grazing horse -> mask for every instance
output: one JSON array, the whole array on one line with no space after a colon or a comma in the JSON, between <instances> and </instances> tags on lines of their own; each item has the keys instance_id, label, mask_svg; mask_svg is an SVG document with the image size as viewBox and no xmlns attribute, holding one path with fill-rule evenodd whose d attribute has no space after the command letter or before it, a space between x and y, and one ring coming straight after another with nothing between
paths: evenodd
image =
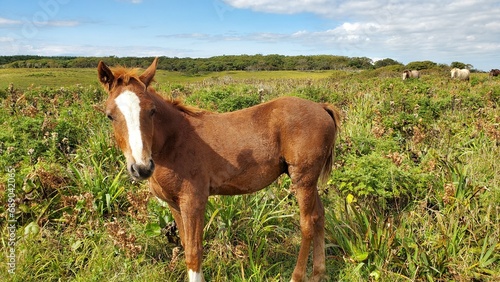
<instances>
[{"instance_id":1,"label":"grazing horse","mask_svg":"<svg viewBox=\"0 0 500 282\"><path fill-rule=\"evenodd\" d=\"M205 208L210 195L232 195L252 193L270 185L280 174L287 173L292 181L292 190L296 194L300 211L301 246L291 281L304 281L310 247L313 246L313 269L311 281L319 281L325 278L324 209L316 188L319 180L326 180L332 169L334 145L339 128L339 112L331 106L293 97L280 98L250 108L228 113L214 113L187 106L177 100L163 98L150 87L156 71L157 59L139 76L136 70L122 68L110 68L100 61L98 67L98 78L109 95L105 105L105 111L112 123L117 144L126 156L128 173L136 180L149 179L150 188L153 194L168 204L178 228L185 255L189 281L204 281L201 265L202 259L202 244Z\"/></svg>"},{"instance_id":2,"label":"grazing horse","mask_svg":"<svg viewBox=\"0 0 500 282\"><path fill-rule=\"evenodd\" d=\"M494 75L495 77L498 76L500 74L500 70L498 69L493 69L489 72L489 76L493 77Z\"/></svg>"},{"instance_id":3,"label":"grazing horse","mask_svg":"<svg viewBox=\"0 0 500 282\"><path fill-rule=\"evenodd\" d=\"M405 80L411 78L420 78L420 72L417 70L406 70L403 72L402 79Z\"/></svg>"},{"instance_id":4,"label":"grazing horse","mask_svg":"<svg viewBox=\"0 0 500 282\"><path fill-rule=\"evenodd\" d=\"M465 80L467 81L469 80L470 72L468 69L462 69L454 68L450 70L451 76L451 78L457 78L461 80Z\"/></svg>"}]
</instances>

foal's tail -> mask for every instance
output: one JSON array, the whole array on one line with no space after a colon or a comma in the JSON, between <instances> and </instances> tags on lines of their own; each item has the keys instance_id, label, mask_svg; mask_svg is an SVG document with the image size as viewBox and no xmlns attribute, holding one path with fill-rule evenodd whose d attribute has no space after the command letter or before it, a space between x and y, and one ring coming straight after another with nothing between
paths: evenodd
<instances>
[{"instance_id":1,"label":"foal's tail","mask_svg":"<svg viewBox=\"0 0 500 282\"><path fill-rule=\"evenodd\" d=\"M338 134L340 130L340 115L339 110L334 107L333 105L325 103L323 107L333 120L334 124L333 142L330 154L327 158L320 174L319 181L323 185L328 179L332 171L333 167L335 148L335 144Z\"/></svg>"}]
</instances>

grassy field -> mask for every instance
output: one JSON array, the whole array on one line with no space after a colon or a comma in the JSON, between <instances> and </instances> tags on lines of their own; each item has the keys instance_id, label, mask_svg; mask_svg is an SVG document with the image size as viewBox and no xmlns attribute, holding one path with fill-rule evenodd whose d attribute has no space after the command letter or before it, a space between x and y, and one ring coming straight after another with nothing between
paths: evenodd
<instances>
[{"instance_id":1,"label":"grassy field","mask_svg":"<svg viewBox=\"0 0 500 282\"><path fill-rule=\"evenodd\" d=\"M13 84L16 88L22 89L42 87L49 87L53 88L80 85L86 86L93 85L97 82L97 69L18 69L0 68L0 89L7 89L9 84ZM221 79L230 80L260 79L264 80L269 79L319 79L328 77L332 73L325 71L312 72L288 71L258 71L253 72L247 71L230 71L192 75L185 74L177 72L173 72L158 70L156 77L157 82L182 83L192 83L207 80Z\"/></svg>"},{"instance_id":2,"label":"grassy field","mask_svg":"<svg viewBox=\"0 0 500 282\"><path fill-rule=\"evenodd\" d=\"M219 112L239 109L281 96L291 95L336 105L342 111L342 130L336 148L335 168L327 184L319 188L326 211L326 244L328 281L500 281L500 78L491 79L485 74L473 74L470 82L450 80L446 69L426 70L420 80L401 81L399 73L388 69L358 72L243 72L215 73L193 76L159 71L156 86L165 96L178 97L193 105ZM50 69L38 70L0 69L0 150L1 154L0 205L1 254L0 277L12 281L186 281L186 271L183 256L171 214L160 202L150 198L146 183L133 183L124 169L124 157L115 146L110 126L102 111L106 95L97 82L96 71L88 69ZM290 180L283 176L267 189L253 195L211 198L206 213L203 271L208 281L289 281L299 248L298 206L289 190Z\"/></svg>"}]
</instances>

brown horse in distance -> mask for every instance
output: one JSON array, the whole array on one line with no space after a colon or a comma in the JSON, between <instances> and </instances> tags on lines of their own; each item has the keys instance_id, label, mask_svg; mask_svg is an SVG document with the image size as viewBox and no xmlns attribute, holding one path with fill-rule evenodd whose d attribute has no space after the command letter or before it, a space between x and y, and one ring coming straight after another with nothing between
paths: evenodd
<instances>
[{"instance_id":1,"label":"brown horse in distance","mask_svg":"<svg viewBox=\"0 0 500 282\"><path fill-rule=\"evenodd\" d=\"M500 75L500 70L498 69L491 69L489 73L490 78L491 77L495 76L495 77L499 75Z\"/></svg>"},{"instance_id":2,"label":"brown horse in distance","mask_svg":"<svg viewBox=\"0 0 500 282\"><path fill-rule=\"evenodd\" d=\"M229 113L214 113L187 106L176 100L166 100L149 87L156 71L157 57L141 76L134 69L109 68L101 61L98 66L99 79L109 95L105 105L106 114L112 121L116 141L126 157L128 171L133 178L139 180L148 179L152 193L168 203L178 228L185 255L189 281L204 281L201 265L202 261L202 244L205 208L210 195L233 195L250 193L263 189L285 172L292 179L292 189L296 195L300 210L301 246L291 281L304 281L310 247L313 246L313 270L311 281L321 281L325 275L324 210L317 190L318 179L326 179L331 173L334 143L339 129L339 115L336 109L326 104L321 104L302 99L290 97L281 98L249 108Z\"/></svg>"}]
</instances>

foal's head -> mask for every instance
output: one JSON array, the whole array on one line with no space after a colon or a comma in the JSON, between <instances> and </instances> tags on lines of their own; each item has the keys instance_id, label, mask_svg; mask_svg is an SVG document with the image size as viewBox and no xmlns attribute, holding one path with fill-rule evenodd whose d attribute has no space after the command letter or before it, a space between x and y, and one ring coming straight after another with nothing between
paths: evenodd
<instances>
[{"instance_id":1,"label":"foal's head","mask_svg":"<svg viewBox=\"0 0 500 282\"><path fill-rule=\"evenodd\" d=\"M151 176L155 167L152 157L153 123L153 119L156 111L156 107L147 89L155 74L157 63L157 57L142 75L138 76L134 70L122 68L109 69L103 62L99 62L98 69L99 80L105 88L109 95L105 105L105 110L107 117L112 121L116 142L125 155L127 162L127 168L131 176L137 180L144 180Z\"/></svg>"}]
</instances>

